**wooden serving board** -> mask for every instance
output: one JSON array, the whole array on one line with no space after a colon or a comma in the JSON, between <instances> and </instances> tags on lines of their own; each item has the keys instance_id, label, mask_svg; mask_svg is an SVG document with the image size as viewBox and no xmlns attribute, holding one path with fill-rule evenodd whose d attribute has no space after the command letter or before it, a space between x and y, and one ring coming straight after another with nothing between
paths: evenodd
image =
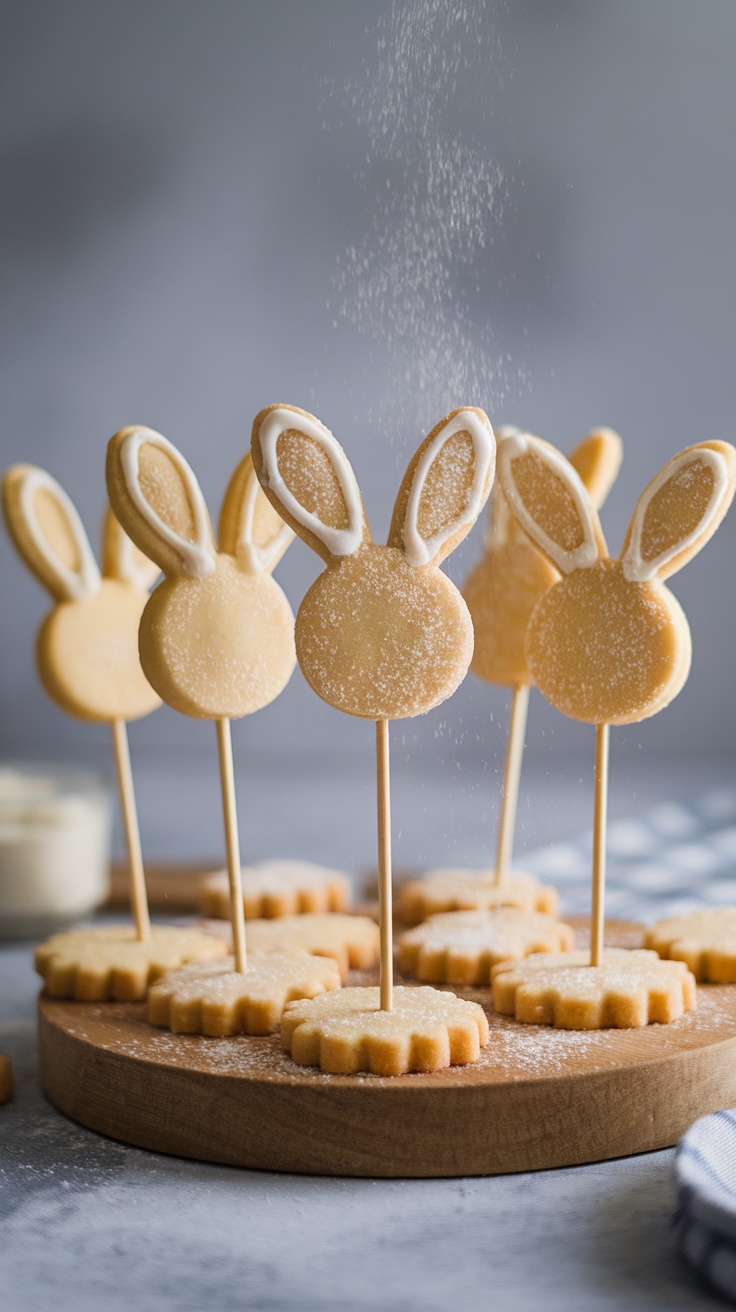
<instances>
[{"instance_id":1,"label":"wooden serving board","mask_svg":"<svg viewBox=\"0 0 736 1312\"><path fill-rule=\"evenodd\" d=\"M40 998L39 1023L42 1079L45 1091L59 1109L81 1124L118 1140L155 1151L235 1166L327 1175L410 1177L488 1175L586 1163L673 1145L699 1115L736 1104L736 985L700 987L697 1010L674 1024L639 1029L572 1032L519 1024L491 1012L487 990L457 990L487 1007L492 1037L478 1064L431 1074L399 1077L331 1076L295 1064L282 1052L278 1037L217 1039L170 1034L147 1025L144 1004L85 1004ZM609 940L635 947L641 936L637 926L611 923ZM349 983L375 982L373 976L355 975Z\"/></svg>"}]
</instances>

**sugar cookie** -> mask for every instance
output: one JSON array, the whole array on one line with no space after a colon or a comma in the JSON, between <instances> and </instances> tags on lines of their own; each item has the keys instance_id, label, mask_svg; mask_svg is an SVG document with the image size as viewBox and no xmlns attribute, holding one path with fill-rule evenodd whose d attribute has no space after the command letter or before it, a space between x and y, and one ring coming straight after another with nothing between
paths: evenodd
<instances>
[{"instance_id":1,"label":"sugar cookie","mask_svg":"<svg viewBox=\"0 0 736 1312\"><path fill-rule=\"evenodd\" d=\"M537 548L508 507L501 482L497 480L492 491L490 518L483 557L470 573L462 590L473 620L475 643L470 669L476 676L491 683L515 687L533 682L524 653L526 629L534 607L551 585L560 578L555 564ZM617 474L621 461L621 440L612 429L603 428L592 431L570 454L569 463L577 470L595 506L600 508ZM496 431L499 452L504 442L519 434L519 429L503 427Z\"/></svg>"},{"instance_id":2,"label":"sugar cookie","mask_svg":"<svg viewBox=\"0 0 736 1312\"><path fill-rule=\"evenodd\" d=\"M147 1017L150 1023L178 1033L193 1033L211 1036L227 1036L241 1033L264 1035L277 1030L286 1004L297 999L311 999L327 990L339 989L341 981L335 961L303 953L286 955L251 956L246 972L236 971L233 958L211 963L196 963L172 972L152 986L148 995Z\"/></svg>"},{"instance_id":3,"label":"sugar cookie","mask_svg":"<svg viewBox=\"0 0 736 1312\"><path fill-rule=\"evenodd\" d=\"M525 912L536 912L557 915L559 896L554 886L541 884L531 875L516 871L498 884L492 871L455 869L449 868L432 871L420 879L408 881L402 885L399 895L398 916L403 922L410 925L416 924L435 914L463 910L487 910L501 906L514 907Z\"/></svg>"},{"instance_id":4,"label":"sugar cookie","mask_svg":"<svg viewBox=\"0 0 736 1312\"><path fill-rule=\"evenodd\" d=\"M518 959L533 953L572 951L575 936L573 928L548 915L521 911L511 906L489 911L458 911L435 915L400 936L398 943L400 970L425 982L469 986L490 986L491 966L505 961Z\"/></svg>"},{"instance_id":5,"label":"sugar cookie","mask_svg":"<svg viewBox=\"0 0 736 1312\"><path fill-rule=\"evenodd\" d=\"M137 1001L145 998L149 984L163 974L188 962L210 961L226 956L228 948L222 940L199 930L155 925L151 930L151 937L146 941L137 940L133 926L104 926L56 934L35 950L35 968L44 980L46 992L52 997L71 998L81 1001Z\"/></svg>"},{"instance_id":6,"label":"sugar cookie","mask_svg":"<svg viewBox=\"0 0 736 1312\"><path fill-rule=\"evenodd\" d=\"M552 447L526 434L516 434L500 446L499 475L507 501L526 532L563 576L537 603L527 630L525 654L532 677L549 702L569 717L596 724L625 724L639 721L663 709L680 691L690 670L691 636L683 610L663 582L702 548L725 516L736 486L736 450L728 443L712 440L692 446L671 459L647 487L638 502L619 559L609 558L596 511L579 477Z\"/></svg>"},{"instance_id":7,"label":"sugar cookie","mask_svg":"<svg viewBox=\"0 0 736 1312\"><path fill-rule=\"evenodd\" d=\"M164 572L165 577L152 594L141 617L139 640L141 663L149 680L166 703L187 716L202 718L240 718L269 704L284 688L294 668L293 616L287 598L270 573L293 536L262 496L248 455L237 468L226 493L220 520L220 551L216 550L205 501L192 470L174 446L159 434L145 427L129 427L116 434L109 443L107 461L108 489L114 512L131 538Z\"/></svg>"},{"instance_id":8,"label":"sugar cookie","mask_svg":"<svg viewBox=\"0 0 736 1312\"><path fill-rule=\"evenodd\" d=\"M252 951L259 953L305 951L315 955L333 958L337 962L342 978L346 977L349 970L369 970L376 965L379 955L379 926L370 917L336 913L307 913L270 920L256 920L248 922L248 942Z\"/></svg>"},{"instance_id":9,"label":"sugar cookie","mask_svg":"<svg viewBox=\"0 0 736 1312\"><path fill-rule=\"evenodd\" d=\"M286 686L295 665L293 617L288 601L270 574L294 535L263 497L249 453L237 466L226 492L219 523L219 552L215 547L209 516L199 484L184 457L166 438L146 427L129 427L114 435L108 446L106 470L111 506L131 537L165 574L143 612L139 636L141 663L152 683L171 707L188 716L216 720L229 890L229 908L237 972L248 969L230 720L250 714L268 705Z\"/></svg>"},{"instance_id":10,"label":"sugar cookie","mask_svg":"<svg viewBox=\"0 0 736 1312\"><path fill-rule=\"evenodd\" d=\"M350 905L351 895L349 878L340 872L304 861L292 859L266 861L242 868L242 884L245 919L250 920L258 918L279 918L303 913L342 912ZM209 874L203 879L200 898L202 915L213 918L229 916L229 886L227 870Z\"/></svg>"},{"instance_id":11,"label":"sugar cookie","mask_svg":"<svg viewBox=\"0 0 736 1312\"><path fill-rule=\"evenodd\" d=\"M355 476L337 440L315 417L292 406L272 406L260 412L253 424L252 449L254 464L266 495L287 523L321 556L327 566L302 600L296 623L296 647L301 670L314 691L332 706L354 716L374 720L402 718L427 712L453 694L466 672L473 650L473 629L468 609L456 587L437 567L468 533L488 497L494 474L495 445L490 424L483 411L471 408L451 412L426 438L411 461L399 491L386 547L373 543Z\"/></svg>"},{"instance_id":12,"label":"sugar cookie","mask_svg":"<svg viewBox=\"0 0 736 1312\"><path fill-rule=\"evenodd\" d=\"M38 632L36 653L39 676L48 695L67 714L90 721L132 720L148 714L160 705L160 699L144 675L138 655L138 626L146 602L151 575L111 515L106 522L103 547L104 576L100 572L80 518L65 490L46 471L31 465L13 465L4 476L2 492L6 523L13 543L29 569L50 593L55 603Z\"/></svg>"},{"instance_id":13,"label":"sugar cookie","mask_svg":"<svg viewBox=\"0 0 736 1312\"><path fill-rule=\"evenodd\" d=\"M645 946L657 952L662 958L684 962L699 982L722 983L736 983L736 908L720 907L701 910L662 919L646 930Z\"/></svg>"},{"instance_id":14,"label":"sugar cookie","mask_svg":"<svg viewBox=\"0 0 736 1312\"><path fill-rule=\"evenodd\" d=\"M488 1022L481 1006L429 987L399 987L394 990L393 1011L381 1010L378 987L345 989L309 1001L292 1003L285 1009L281 1025L281 1041L293 1059L303 1065L317 1066L330 1074L350 1074L363 1070L382 1076L396 1076L414 1071L428 1072L477 1061L489 1035Z\"/></svg>"},{"instance_id":15,"label":"sugar cookie","mask_svg":"<svg viewBox=\"0 0 736 1312\"><path fill-rule=\"evenodd\" d=\"M14 1090L14 1085L12 1064L10 1059L7 1055L0 1053L0 1104L7 1102L12 1098Z\"/></svg>"},{"instance_id":16,"label":"sugar cookie","mask_svg":"<svg viewBox=\"0 0 736 1312\"><path fill-rule=\"evenodd\" d=\"M588 1029L641 1027L653 1022L670 1023L696 1007L695 980L682 961L662 961L655 952L642 949L612 949L604 949L600 966L590 966L587 951L529 956L520 961L502 963L492 968L492 996L495 1009L524 1023L547 1024L566 1029Z\"/></svg>"}]
</instances>

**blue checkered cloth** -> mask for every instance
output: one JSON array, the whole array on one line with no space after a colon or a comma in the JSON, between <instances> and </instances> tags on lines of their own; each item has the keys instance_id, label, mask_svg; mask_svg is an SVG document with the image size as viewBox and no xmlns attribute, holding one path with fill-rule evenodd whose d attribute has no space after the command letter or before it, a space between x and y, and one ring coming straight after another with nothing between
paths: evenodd
<instances>
[{"instance_id":1,"label":"blue checkered cloth","mask_svg":"<svg viewBox=\"0 0 736 1312\"><path fill-rule=\"evenodd\" d=\"M736 788L723 788L686 803L680 801L660 805L643 817L612 822L608 828L606 913L612 917L637 919L649 924L660 918L702 908L736 904ZM522 859L523 868L555 884L560 890L563 914L590 912L592 832L588 830L571 840L547 847Z\"/></svg>"},{"instance_id":2,"label":"blue checkered cloth","mask_svg":"<svg viewBox=\"0 0 736 1312\"><path fill-rule=\"evenodd\" d=\"M678 1249L687 1262L705 1279L736 1305L736 1109L714 1113L697 1120L683 1138L678 1148L675 1165L678 1187L678 1208L674 1219Z\"/></svg>"}]
</instances>

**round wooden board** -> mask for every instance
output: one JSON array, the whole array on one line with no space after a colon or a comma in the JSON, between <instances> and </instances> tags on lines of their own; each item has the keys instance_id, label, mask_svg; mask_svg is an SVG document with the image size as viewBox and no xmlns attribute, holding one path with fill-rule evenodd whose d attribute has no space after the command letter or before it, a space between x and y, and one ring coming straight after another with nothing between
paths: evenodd
<instances>
[{"instance_id":1,"label":"round wooden board","mask_svg":"<svg viewBox=\"0 0 736 1312\"><path fill-rule=\"evenodd\" d=\"M420 1177L498 1174L592 1162L673 1145L699 1115L736 1104L736 985L700 987L697 1010L674 1024L643 1029L572 1032L519 1024L490 1012L487 991L457 990L488 1009L492 1037L478 1064L431 1074L399 1077L331 1076L295 1064L282 1051L277 1037L218 1039L173 1035L147 1025L143 1004L85 1004L40 997L39 1023L42 1081L48 1097L63 1112L89 1128L132 1145L179 1156L243 1167L326 1175ZM607 941L633 947L640 943L640 926L614 921L608 926ZM355 976L350 983L375 982L368 976Z\"/></svg>"}]
</instances>

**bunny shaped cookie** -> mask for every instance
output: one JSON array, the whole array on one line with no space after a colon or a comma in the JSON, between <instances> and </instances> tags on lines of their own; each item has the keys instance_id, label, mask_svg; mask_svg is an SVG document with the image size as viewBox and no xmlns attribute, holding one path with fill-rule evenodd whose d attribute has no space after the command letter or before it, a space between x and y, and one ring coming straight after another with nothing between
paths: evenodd
<instances>
[{"instance_id":1,"label":"bunny shaped cookie","mask_svg":"<svg viewBox=\"0 0 736 1312\"><path fill-rule=\"evenodd\" d=\"M328 566L308 591L298 611L295 640L300 667L311 687L329 704L351 715L376 721L408 717L428 712L452 694L466 673L473 649L473 630L468 610L454 584L438 569L441 562L468 533L487 498L494 474L495 446L491 425L481 410L454 410L425 439L409 465L397 497L386 546L373 543L355 476L337 440L314 416L290 406L271 406L255 417L252 444L254 464L266 495L289 525L321 556Z\"/></svg>"},{"instance_id":2,"label":"bunny shaped cookie","mask_svg":"<svg viewBox=\"0 0 736 1312\"><path fill-rule=\"evenodd\" d=\"M532 677L548 701L566 715L593 724L625 724L639 721L663 709L681 689L689 672L691 649L689 628L682 609L664 582L703 547L723 519L733 496L736 479L736 450L722 441L702 442L673 457L647 486L638 501L619 559L610 559L595 508L581 481L554 449L526 435L518 435L506 441L499 456L499 471L505 494L522 527L562 575L536 606L526 633L526 657Z\"/></svg>"},{"instance_id":3,"label":"bunny shaped cookie","mask_svg":"<svg viewBox=\"0 0 736 1312\"><path fill-rule=\"evenodd\" d=\"M492 491L490 516L483 557L470 573L463 587L463 593L473 618L476 642L470 671L488 682L516 688L529 685L532 681L525 657L525 636L530 616L539 599L559 577L559 572L551 560L540 552L509 509L501 484L498 480ZM568 459L581 478L595 507L602 505L617 475L621 461L621 440L612 429L594 429L573 450ZM504 442L519 434L519 428L504 426L496 430L499 453Z\"/></svg>"},{"instance_id":4,"label":"bunny shaped cookie","mask_svg":"<svg viewBox=\"0 0 736 1312\"><path fill-rule=\"evenodd\" d=\"M139 554L111 515L106 518L103 548L104 576L100 572L80 518L67 493L49 473L35 466L20 464L9 468L3 480L3 504L8 531L25 564L50 593L55 603L42 625L37 638L37 659L40 678L49 696L69 715L93 721L131 720L149 714L161 701L143 674L138 656L137 635L141 615L148 598L148 589L157 571Z\"/></svg>"},{"instance_id":5,"label":"bunny shaped cookie","mask_svg":"<svg viewBox=\"0 0 736 1312\"><path fill-rule=\"evenodd\" d=\"M270 574L294 535L263 498L249 453L238 465L226 491L219 523L219 552L216 548L203 495L190 466L168 439L145 427L129 427L116 434L108 445L107 478L111 505L127 533L160 567L165 577L152 594L141 618L139 641L142 666L166 703L188 717L216 720L226 845L234 960L182 967L151 988L148 1003L149 1020L173 1030L213 1034L264 1033L277 1025L286 1002L341 985L336 962L309 955L270 954L248 960L229 721L266 707L283 690L294 668L293 616L287 598Z\"/></svg>"},{"instance_id":6,"label":"bunny shaped cookie","mask_svg":"<svg viewBox=\"0 0 736 1312\"><path fill-rule=\"evenodd\" d=\"M505 764L494 868L481 870L443 869L428 872L422 879L404 882L400 891L400 917L410 923L423 920L432 913L504 905L535 913L557 910L557 890L541 884L528 873L510 870L531 677L525 659L524 644L529 617L540 598L559 576L557 569L535 546L508 507L499 481L495 483L491 495L490 516L483 557L467 578L462 591L474 624L475 640L471 671L488 682L509 686L512 690ZM604 500L621 463L620 437L608 428L593 429L569 456L570 462L580 473L596 506ZM498 447L521 430L505 425L496 431Z\"/></svg>"},{"instance_id":7,"label":"bunny shaped cookie","mask_svg":"<svg viewBox=\"0 0 736 1312\"><path fill-rule=\"evenodd\" d=\"M271 573L293 536L261 495L248 455L238 466L227 489L220 518L220 551L216 549L205 502L190 466L167 439L147 427L129 427L116 434L109 444L107 462L108 487L113 510L128 534L160 567L165 577L152 594L141 620L139 642L142 665L151 683L170 706L188 716L211 719L238 718L265 707L283 690L294 668L293 616L287 600Z\"/></svg>"},{"instance_id":8,"label":"bunny shaped cookie","mask_svg":"<svg viewBox=\"0 0 736 1312\"><path fill-rule=\"evenodd\" d=\"M195 931L150 925L126 725L126 721L146 715L161 704L158 696L144 676L138 654L137 634L140 618L158 569L137 550L108 511L103 534L103 571L101 575L76 508L60 485L44 470L26 464L10 467L3 480L3 505L9 534L27 566L52 595L54 603L37 636L37 663L42 684L49 695L67 713L86 720L111 722L122 815L129 856L131 899L135 925L82 930L56 935L36 951L36 965L52 995L87 1000L144 997L149 979L181 961L221 956L223 949L214 937Z\"/></svg>"},{"instance_id":9,"label":"bunny shaped cookie","mask_svg":"<svg viewBox=\"0 0 736 1312\"><path fill-rule=\"evenodd\" d=\"M467 671L473 648L473 626L464 600L438 565L471 529L491 490L495 463L495 440L487 415L472 407L453 411L434 428L411 460L397 497L386 546L373 543L355 476L339 443L320 421L303 410L278 404L260 412L253 424L253 463L267 497L285 520L327 564L302 601L296 623L296 652L305 679L323 700L350 715L376 721L381 962L380 990L348 989L338 995L285 1009L281 1038L296 1059L332 1071L367 1069L394 1074L475 1059L488 1034L483 1012L456 999L447 1012L447 996L428 990L422 999L413 988L393 991L388 721L425 713L452 695Z\"/></svg>"},{"instance_id":10,"label":"bunny shaped cookie","mask_svg":"<svg viewBox=\"0 0 736 1312\"><path fill-rule=\"evenodd\" d=\"M639 499L619 559L609 557L597 514L579 476L554 448L528 435L516 434L503 443L498 463L504 494L521 525L562 576L540 600L531 617L526 636L526 658L533 678L548 701L564 714L597 726L596 785L593 846L593 916L592 965L601 963L604 914L605 844L609 725L637 722L663 709L678 694L688 676L691 654L690 632L683 610L664 582L702 548L716 530L730 505L736 484L736 451L728 442L708 441L691 446L671 459L648 485Z\"/></svg>"}]
</instances>

